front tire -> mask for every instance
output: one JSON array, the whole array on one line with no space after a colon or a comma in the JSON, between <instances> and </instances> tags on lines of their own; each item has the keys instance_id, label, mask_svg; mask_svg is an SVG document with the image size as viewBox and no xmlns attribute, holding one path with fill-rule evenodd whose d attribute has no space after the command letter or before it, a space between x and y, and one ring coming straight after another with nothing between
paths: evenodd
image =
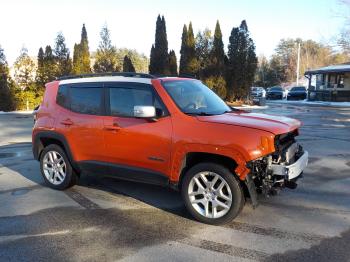
<instances>
[{"instance_id":1,"label":"front tire","mask_svg":"<svg viewBox=\"0 0 350 262\"><path fill-rule=\"evenodd\" d=\"M77 177L64 150L59 146L55 144L51 144L43 149L40 158L40 164L41 172L46 184L53 189L62 190L66 189L74 185L77 181Z\"/></svg>"},{"instance_id":2,"label":"front tire","mask_svg":"<svg viewBox=\"0 0 350 262\"><path fill-rule=\"evenodd\" d=\"M194 166L186 173L182 184L181 193L187 209L194 218L201 222L214 225L223 224L231 221L239 214L243 207L244 203L244 198L243 191L237 178L224 166L214 163L201 163Z\"/></svg>"}]
</instances>

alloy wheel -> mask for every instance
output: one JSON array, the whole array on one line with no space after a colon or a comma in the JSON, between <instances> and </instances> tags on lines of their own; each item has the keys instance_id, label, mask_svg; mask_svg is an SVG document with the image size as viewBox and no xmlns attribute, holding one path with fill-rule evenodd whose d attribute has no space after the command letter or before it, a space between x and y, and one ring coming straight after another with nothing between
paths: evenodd
<instances>
[{"instance_id":1,"label":"alloy wheel","mask_svg":"<svg viewBox=\"0 0 350 262\"><path fill-rule=\"evenodd\" d=\"M51 184L56 185L60 185L64 180L66 176L66 173L67 169L65 161L61 154L60 154L56 151L48 151L45 155L43 159L43 168L44 174L46 178Z\"/></svg>"},{"instance_id":2,"label":"alloy wheel","mask_svg":"<svg viewBox=\"0 0 350 262\"><path fill-rule=\"evenodd\" d=\"M190 202L193 207L198 213L207 218L219 218L223 216L230 210L232 203L232 193L228 183L225 180L225 179L218 174L213 172L205 171L197 174L192 178L189 184L188 190L188 194Z\"/></svg>"}]
</instances>

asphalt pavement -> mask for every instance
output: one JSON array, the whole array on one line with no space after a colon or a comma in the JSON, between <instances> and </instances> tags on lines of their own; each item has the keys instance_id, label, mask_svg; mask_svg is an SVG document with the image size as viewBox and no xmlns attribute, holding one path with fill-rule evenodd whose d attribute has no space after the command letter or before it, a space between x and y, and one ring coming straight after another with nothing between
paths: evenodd
<instances>
[{"instance_id":1,"label":"asphalt pavement","mask_svg":"<svg viewBox=\"0 0 350 262\"><path fill-rule=\"evenodd\" d=\"M247 202L241 214L232 222L223 226L210 226L194 221L185 210L179 193L166 188L122 181L104 177L100 173L93 176L83 175L77 186L65 191L55 191L45 186L39 170L39 163L33 159L31 148L31 131L33 123L32 116L27 114L0 114L0 261L196 261L350 261L350 108L279 104L274 102L265 109L254 111L293 117L302 120L303 124L298 140L310 154L310 162L296 190L285 189L277 196L266 198L260 195L258 208L254 209Z\"/></svg>"}]
</instances>

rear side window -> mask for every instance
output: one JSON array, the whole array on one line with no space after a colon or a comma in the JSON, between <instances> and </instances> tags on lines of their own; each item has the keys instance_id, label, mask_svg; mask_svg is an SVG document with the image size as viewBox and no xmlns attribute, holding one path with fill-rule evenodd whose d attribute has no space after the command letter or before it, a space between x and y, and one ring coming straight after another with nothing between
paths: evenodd
<instances>
[{"instance_id":1,"label":"rear side window","mask_svg":"<svg viewBox=\"0 0 350 262\"><path fill-rule=\"evenodd\" d=\"M86 87L71 87L70 90L70 107L71 111L83 114L97 115L101 115L102 113L102 98L103 90L102 88Z\"/></svg>"},{"instance_id":2,"label":"rear side window","mask_svg":"<svg viewBox=\"0 0 350 262\"><path fill-rule=\"evenodd\" d=\"M134 106L153 106L156 108L158 116L164 116L168 113L165 108L157 96L153 93L152 89L144 88L128 88L120 87L112 88L111 86L109 93L109 98L110 114L113 116L134 117Z\"/></svg>"},{"instance_id":3,"label":"rear side window","mask_svg":"<svg viewBox=\"0 0 350 262\"><path fill-rule=\"evenodd\" d=\"M56 103L61 106L65 108L69 109L68 91L68 86L59 86L56 99Z\"/></svg>"}]
</instances>

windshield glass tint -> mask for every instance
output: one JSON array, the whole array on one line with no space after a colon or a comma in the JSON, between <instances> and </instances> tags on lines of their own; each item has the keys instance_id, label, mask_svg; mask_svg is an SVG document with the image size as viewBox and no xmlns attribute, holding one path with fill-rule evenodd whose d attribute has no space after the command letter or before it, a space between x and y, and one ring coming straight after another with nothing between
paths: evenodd
<instances>
[{"instance_id":1,"label":"windshield glass tint","mask_svg":"<svg viewBox=\"0 0 350 262\"><path fill-rule=\"evenodd\" d=\"M293 91L305 91L306 90L305 87L294 87L290 90Z\"/></svg>"},{"instance_id":2,"label":"windshield glass tint","mask_svg":"<svg viewBox=\"0 0 350 262\"><path fill-rule=\"evenodd\" d=\"M226 112L231 110L226 104L225 102L206 86L198 80L178 80L174 81L167 81L163 82L163 85L166 90L180 109L183 112L189 114L206 114L210 115L215 114L222 114Z\"/></svg>"}]
</instances>

